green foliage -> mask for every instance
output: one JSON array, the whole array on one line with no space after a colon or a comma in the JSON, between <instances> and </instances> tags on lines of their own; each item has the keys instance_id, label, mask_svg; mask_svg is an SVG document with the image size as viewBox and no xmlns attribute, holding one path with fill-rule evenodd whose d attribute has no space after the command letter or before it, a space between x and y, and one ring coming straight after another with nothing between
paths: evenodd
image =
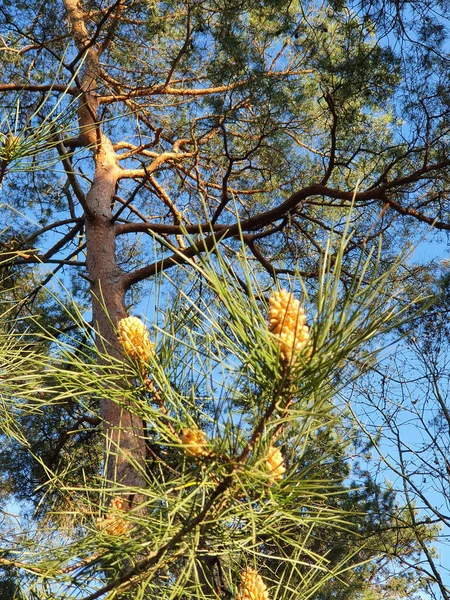
<instances>
[{"instance_id":1,"label":"green foliage","mask_svg":"<svg viewBox=\"0 0 450 600\"><path fill-rule=\"evenodd\" d=\"M19 451L20 464L27 465L27 452L45 478L38 483L45 513L33 537L23 537L28 574L25 588L39 597L74 598L113 582L112 597L120 597L132 578L134 598L210 597L211 577L223 591L235 591L244 565L257 565L274 598L327 597L337 584L327 582L347 580L355 590L360 590L372 559L387 548L383 530L396 529L391 516L393 494L383 495L369 476L361 490L347 484L351 471L344 462L353 438L349 417L334 400L337 392L359 373L342 368L359 347L401 324L405 308L394 289L388 293L386 284L397 267L386 273L378 272L376 254L362 258L350 289L344 290L339 282L345 246L352 240L347 234L333 255L331 241L324 259L316 297L309 297L300 277L292 283L305 289L305 306L311 319L312 343L291 366L282 361L275 338L267 326L267 302L244 255L239 264L245 280L244 291L233 276L237 269L214 249L188 270L185 287L163 275L164 289L172 287L178 301L159 305L152 331L156 347L148 365L150 385L138 364L116 360L106 354L99 362L91 345L66 338L64 343L43 330L42 340L51 353L27 346L27 335L2 337L3 433L12 438L8 470L14 470L13 453ZM146 442L150 450L143 488L105 488L101 473L91 466L99 463L94 429L86 427L97 412L95 400L106 395L120 406L129 407L147 423ZM182 429L204 429L208 441L205 455L191 456L179 436ZM283 479L272 481L265 462L268 450L273 443L281 448L286 467ZM130 503L128 511L113 510L107 502L117 494ZM17 355L23 354L20 385L16 380L12 347ZM85 412L77 430L66 431L67 421L76 417L75 411ZM201 281L206 292L194 302L190 292L195 281ZM79 312L70 310L78 329L88 329ZM60 443L57 462L47 459ZM112 446L110 456L125 451ZM401 543L415 551L407 537ZM37 445L47 430L49 439ZM365 281L369 266L373 276ZM91 442L82 441L83 430Z\"/></svg>"}]
</instances>

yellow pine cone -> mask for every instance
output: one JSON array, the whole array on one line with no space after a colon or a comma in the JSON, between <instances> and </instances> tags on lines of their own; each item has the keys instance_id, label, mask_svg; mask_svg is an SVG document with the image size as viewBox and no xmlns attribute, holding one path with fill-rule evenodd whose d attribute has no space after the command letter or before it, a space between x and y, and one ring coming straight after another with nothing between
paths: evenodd
<instances>
[{"instance_id":1,"label":"yellow pine cone","mask_svg":"<svg viewBox=\"0 0 450 600\"><path fill-rule=\"evenodd\" d=\"M20 136L12 134L11 132L0 138L0 155L7 160L9 160L13 158L20 144L21 140Z\"/></svg>"},{"instance_id":2,"label":"yellow pine cone","mask_svg":"<svg viewBox=\"0 0 450 600\"><path fill-rule=\"evenodd\" d=\"M309 340L309 329L306 323L306 316L298 300L294 298L293 294L283 289L279 292L274 292L269 299L269 330L276 336L282 357L287 362L291 362L294 357L306 346Z\"/></svg>"},{"instance_id":3,"label":"yellow pine cone","mask_svg":"<svg viewBox=\"0 0 450 600\"><path fill-rule=\"evenodd\" d=\"M267 590L267 588L258 572L250 567L248 567L242 572L241 581L236 600L269 600L269 596Z\"/></svg>"},{"instance_id":4,"label":"yellow pine cone","mask_svg":"<svg viewBox=\"0 0 450 600\"><path fill-rule=\"evenodd\" d=\"M207 448L207 440L206 436L204 432L200 430L192 430L185 428L180 431L179 437L180 441L184 444L184 450L187 455L196 457L197 456L206 456L210 454Z\"/></svg>"},{"instance_id":5,"label":"yellow pine cone","mask_svg":"<svg viewBox=\"0 0 450 600\"><path fill-rule=\"evenodd\" d=\"M282 454L278 447L270 446L266 458L266 469L270 476L269 480L271 484L282 479L286 469L284 465L284 459Z\"/></svg>"},{"instance_id":6,"label":"yellow pine cone","mask_svg":"<svg viewBox=\"0 0 450 600\"><path fill-rule=\"evenodd\" d=\"M130 316L120 320L118 326L118 336L125 353L131 358L141 363L147 363L154 351L153 346L150 340L148 330L142 321L137 317Z\"/></svg>"},{"instance_id":7,"label":"yellow pine cone","mask_svg":"<svg viewBox=\"0 0 450 600\"><path fill-rule=\"evenodd\" d=\"M97 519L97 529L109 535L118 535L116 536L124 535L129 531L130 523L124 519L123 514L125 514L127 510L127 503L123 498L117 497L112 500L106 517Z\"/></svg>"}]
</instances>

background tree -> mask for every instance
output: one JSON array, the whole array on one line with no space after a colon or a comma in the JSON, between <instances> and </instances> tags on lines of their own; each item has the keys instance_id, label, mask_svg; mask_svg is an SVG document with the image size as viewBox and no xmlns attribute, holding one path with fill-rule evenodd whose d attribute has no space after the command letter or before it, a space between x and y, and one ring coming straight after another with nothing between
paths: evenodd
<instances>
[{"instance_id":1,"label":"background tree","mask_svg":"<svg viewBox=\"0 0 450 600\"><path fill-rule=\"evenodd\" d=\"M407 568L413 567L419 569L427 576L431 573L438 585L431 592L434 597L448 597L448 565L445 559L446 547L448 543L448 488L449 482L448 463L445 450L448 446L449 416L447 404L448 390L448 276L446 264L443 260L437 285L438 300L414 322L414 326L393 354L380 365L357 386L360 400L361 418L365 419L364 429L369 438L377 438L375 455L383 474L387 473L394 484L393 488L401 493L406 501L406 509L413 521L425 518L428 523L435 523L439 528L440 552L426 551L420 561L415 561L406 555L401 558ZM413 531L420 545L424 544L423 533L418 529ZM413 427L415 435L408 433Z\"/></svg>"},{"instance_id":2,"label":"background tree","mask_svg":"<svg viewBox=\"0 0 450 600\"><path fill-rule=\"evenodd\" d=\"M377 19L375 3L363 14L342 4L321 5L289 2L159 3L117 1L111 5L68 0L35 6L20 2L0 8L5 80L0 86L6 108L1 161L5 220L13 225L5 234L5 249L17 252L11 271L29 286L17 306L17 315L35 314L36 298L49 302L53 276L59 276L83 309L90 301L98 352L85 349L91 331L71 315L65 315L79 326L64 328L61 343L78 344L81 355L89 362L95 354L107 381L125 358L116 334L118 323L148 288L143 284L161 273L170 273L181 289L198 259L212 251L228 256L235 279L250 294L240 256L247 251L253 257L252 270L258 274L262 294L276 281L289 287L286 280L301 274L312 298L316 293L330 228L342 233L351 202L353 237L344 245L336 235L330 253L342 254L339 278L352 291L353 274L365 263L370 283L373 263L358 262L382 232L384 241L378 265L388 265L403 246L415 238L418 224L447 232L448 112L443 53L417 68L416 40L410 40L402 28L395 30L405 45L392 47L381 37L387 22ZM77 465L95 472L99 458L95 443L100 416L107 454L105 480L128 503L130 488L137 497L148 484L148 419L138 410L125 382L118 396L104 385L101 392L57 407L51 385L42 392L50 407L37 414L24 413L25 426L47 456L32 464L23 462L33 489L60 465L69 444L77 448ZM416 284L424 270L395 263L386 286ZM217 293L217 285L208 293L198 277L188 292L192 300ZM99 400L100 415L93 410L92 399ZM158 388L149 391L157 403Z\"/></svg>"}]
</instances>

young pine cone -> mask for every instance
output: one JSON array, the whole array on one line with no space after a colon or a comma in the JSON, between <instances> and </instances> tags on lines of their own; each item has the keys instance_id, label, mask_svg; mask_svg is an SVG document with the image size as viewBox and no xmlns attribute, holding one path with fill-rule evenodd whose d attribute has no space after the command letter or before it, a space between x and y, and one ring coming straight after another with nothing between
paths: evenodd
<instances>
[{"instance_id":1,"label":"young pine cone","mask_svg":"<svg viewBox=\"0 0 450 600\"><path fill-rule=\"evenodd\" d=\"M306 345L309 339L309 329L306 323L306 316L298 300L294 298L293 294L283 289L279 292L274 292L269 299L269 330L276 336L282 357L285 362L291 362L295 357Z\"/></svg>"},{"instance_id":2,"label":"young pine cone","mask_svg":"<svg viewBox=\"0 0 450 600\"><path fill-rule=\"evenodd\" d=\"M269 597L266 586L257 571L248 566L243 572L236 600L269 600Z\"/></svg>"},{"instance_id":3,"label":"young pine cone","mask_svg":"<svg viewBox=\"0 0 450 600\"><path fill-rule=\"evenodd\" d=\"M270 445L266 458L266 468L269 475L269 481L271 485L277 481L281 480L286 469L284 465L284 461L283 456L279 448Z\"/></svg>"},{"instance_id":4,"label":"young pine cone","mask_svg":"<svg viewBox=\"0 0 450 600\"><path fill-rule=\"evenodd\" d=\"M192 430L185 428L180 431L179 437L180 441L184 444L184 450L187 455L196 457L197 456L208 456L209 452L207 448L207 440L206 436L204 432L200 430Z\"/></svg>"},{"instance_id":5,"label":"young pine cone","mask_svg":"<svg viewBox=\"0 0 450 600\"><path fill-rule=\"evenodd\" d=\"M120 320L118 326L118 337L125 353L131 358L142 364L147 363L154 351L152 343L150 342L149 333L143 322L137 317L130 316Z\"/></svg>"},{"instance_id":6,"label":"young pine cone","mask_svg":"<svg viewBox=\"0 0 450 600\"><path fill-rule=\"evenodd\" d=\"M129 531L130 523L124 519L124 515L127 509L127 502L122 498L118 497L113 499L110 506L107 514L104 519L97 519L97 529L109 535L114 535L119 536L124 535Z\"/></svg>"}]
</instances>

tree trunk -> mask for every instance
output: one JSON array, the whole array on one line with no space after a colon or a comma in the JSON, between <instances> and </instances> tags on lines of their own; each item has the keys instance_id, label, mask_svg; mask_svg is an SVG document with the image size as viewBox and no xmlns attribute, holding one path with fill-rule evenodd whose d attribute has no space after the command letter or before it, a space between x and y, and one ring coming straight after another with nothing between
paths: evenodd
<instances>
[{"instance_id":1,"label":"tree trunk","mask_svg":"<svg viewBox=\"0 0 450 600\"><path fill-rule=\"evenodd\" d=\"M125 316L123 274L116 261L115 244L115 232L111 208L116 186L118 167L115 154L109 139L100 133L100 142L95 153L95 171L93 184L86 197L88 213L86 219L87 268L91 282L93 324L97 334L96 344L103 356L102 361L107 363L107 355L123 361L123 357L116 333L117 322ZM142 474L144 470L145 453L144 426L143 421L124 407L108 399L102 399L100 408L105 430L105 474L108 482L140 487L143 485ZM141 469L141 474L136 470L136 466Z\"/></svg>"},{"instance_id":2,"label":"tree trunk","mask_svg":"<svg viewBox=\"0 0 450 600\"><path fill-rule=\"evenodd\" d=\"M110 140L101 130L101 124L97 120L97 99L96 90L99 78L99 58L98 47L92 44L85 20L85 15L78 0L63 0L75 44L79 52L86 52L83 75L80 86L82 91L78 112L79 130L79 144L94 148L94 177L92 185L86 196L85 215L85 228L87 251L86 263L91 284L93 324L96 332L96 344L102 355L101 361L107 365L109 356L120 360L124 359L116 334L117 321L126 316L124 305L125 288L123 284L124 274L116 263L115 227L112 218L112 207L119 171L116 155ZM120 405L106 398L100 401L100 412L104 423L105 443L105 476L109 486L118 483L125 486L140 487L144 486L145 458L146 454L143 421L128 410L125 399Z\"/></svg>"}]
</instances>

